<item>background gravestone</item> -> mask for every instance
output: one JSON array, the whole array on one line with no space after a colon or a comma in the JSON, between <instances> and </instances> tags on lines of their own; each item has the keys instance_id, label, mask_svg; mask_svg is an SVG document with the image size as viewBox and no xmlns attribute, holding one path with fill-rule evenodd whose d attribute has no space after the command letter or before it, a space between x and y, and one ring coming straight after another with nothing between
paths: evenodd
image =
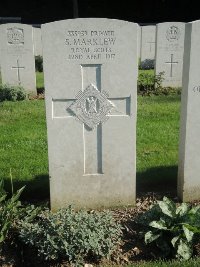
<instances>
[{"instance_id":1,"label":"background gravestone","mask_svg":"<svg viewBox=\"0 0 200 267\"><path fill-rule=\"evenodd\" d=\"M137 49L138 59L140 59L141 51L141 27L142 26L138 25L137 38L137 45L138 51Z\"/></svg>"},{"instance_id":2,"label":"background gravestone","mask_svg":"<svg viewBox=\"0 0 200 267\"><path fill-rule=\"evenodd\" d=\"M166 22L157 24L156 29L156 75L163 71L165 72L164 76L164 80L162 84L165 87L169 86L172 87L182 87L182 73L183 61L184 43L185 27L185 23L177 22Z\"/></svg>"},{"instance_id":3,"label":"background gravestone","mask_svg":"<svg viewBox=\"0 0 200 267\"><path fill-rule=\"evenodd\" d=\"M87 207L91 208L117 206L135 203L135 181L136 171L135 167L136 151L136 109L137 75L137 24L111 19L75 19L50 23L42 25L43 56L44 62L45 90L48 140L51 206L53 210L72 203L79 207Z\"/></svg>"},{"instance_id":4,"label":"background gravestone","mask_svg":"<svg viewBox=\"0 0 200 267\"><path fill-rule=\"evenodd\" d=\"M179 156L178 181L178 194L180 198L184 201L191 201L196 199L200 199L200 165L199 161L200 157L200 87L200 71L199 67L200 63L200 21L195 21L186 25L184 52L183 79L183 86L181 100L181 126L180 133Z\"/></svg>"},{"instance_id":5,"label":"background gravestone","mask_svg":"<svg viewBox=\"0 0 200 267\"><path fill-rule=\"evenodd\" d=\"M142 62L149 59L154 60L155 58L155 45L156 39L155 41L156 35L156 26L151 25L149 26L142 26L141 29L141 62Z\"/></svg>"},{"instance_id":6,"label":"background gravestone","mask_svg":"<svg viewBox=\"0 0 200 267\"><path fill-rule=\"evenodd\" d=\"M34 48L34 55L37 56L42 56L42 47L41 32L41 28L33 27L33 32Z\"/></svg>"},{"instance_id":7,"label":"background gravestone","mask_svg":"<svg viewBox=\"0 0 200 267\"><path fill-rule=\"evenodd\" d=\"M35 66L35 62L33 52L33 38L32 27L24 24L13 23L11 24L4 24L0 26L0 38L1 42L0 46L1 62L1 67L2 83L8 83L12 85L20 85L24 87L26 91L32 94L36 94L36 85Z\"/></svg>"}]
</instances>

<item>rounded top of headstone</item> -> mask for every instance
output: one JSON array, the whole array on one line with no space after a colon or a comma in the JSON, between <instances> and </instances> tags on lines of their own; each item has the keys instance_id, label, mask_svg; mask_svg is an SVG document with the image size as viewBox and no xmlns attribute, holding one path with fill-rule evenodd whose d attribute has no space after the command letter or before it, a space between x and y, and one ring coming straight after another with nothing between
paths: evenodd
<instances>
[{"instance_id":1,"label":"rounded top of headstone","mask_svg":"<svg viewBox=\"0 0 200 267\"><path fill-rule=\"evenodd\" d=\"M7 23L0 25L0 27L5 27L3 28L12 27L19 27L28 28L32 28L32 25L25 24L21 23Z\"/></svg>"},{"instance_id":2,"label":"rounded top of headstone","mask_svg":"<svg viewBox=\"0 0 200 267\"><path fill-rule=\"evenodd\" d=\"M194 20L196 21L187 22L190 23L200 23L200 20Z\"/></svg>"},{"instance_id":3,"label":"rounded top of headstone","mask_svg":"<svg viewBox=\"0 0 200 267\"><path fill-rule=\"evenodd\" d=\"M76 18L72 19L62 20L46 23L41 25L41 27L51 25L57 24L56 25L67 23L69 24L74 23L72 24L79 23L83 25L81 26L85 26L92 23L93 26L95 26L95 22L99 24L101 23L104 24L102 23L123 24L128 24L132 25L134 24L139 25L136 23L130 22L128 21L115 19L105 18Z\"/></svg>"}]
</instances>

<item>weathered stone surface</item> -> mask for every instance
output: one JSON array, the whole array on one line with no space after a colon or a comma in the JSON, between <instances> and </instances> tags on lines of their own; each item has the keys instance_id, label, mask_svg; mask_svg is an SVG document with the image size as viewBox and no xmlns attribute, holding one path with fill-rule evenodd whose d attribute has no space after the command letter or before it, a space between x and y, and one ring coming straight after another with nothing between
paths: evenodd
<instances>
[{"instance_id":1,"label":"weathered stone surface","mask_svg":"<svg viewBox=\"0 0 200 267\"><path fill-rule=\"evenodd\" d=\"M183 80L183 86L181 100L181 124L180 133L179 156L178 181L178 194L180 198L184 201L189 201L197 199L200 199L200 165L199 161L200 155L200 85L200 72L199 68L200 62L200 20L190 23L186 24L184 51Z\"/></svg>"},{"instance_id":2,"label":"weathered stone surface","mask_svg":"<svg viewBox=\"0 0 200 267\"><path fill-rule=\"evenodd\" d=\"M157 35L156 42L156 75L163 71L165 72L164 76L164 80L162 85L166 87L168 86L173 87L182 87L182 73L183 61L184 43L185 27L185 23L179 22L166 22L157 24L156 29L156 37Z\"/></svg>"},{"instance_id":3,"label":"weathered stone surface","mask_svg":"<svg viewBox=\"0 0 200 267\"><path fill-rule=\"evenodd\" d=\"M137 48L138 59L140 59L141 55L141 27L142 26L138 25L137 36L137 46L138 50Z\"/></svg>"},{"instance_id":4,"label":"weathered stone surface","mask_svg":"<svg viewBox=\"0 0 200 267\"><path fill-rule=\"evenodd\" d=\"M41 28L39 28L33 27L33 33L34 49L34 55L37 56L42 56L42 47L41 32Z\"/></svg>"},{"instance_id":5,"label":"weathered stone surface","mask_svg":"<svg viewBox=\"0 0 200 267\"><path fill-rule=\"evenodd\" d=\"M78 207L86 207L91 208L127 205L135 203L135 183L136 171L135 167L136 151L136 120L137 64L137 24L123 21L108 19L74 19L50 23L42 25L42 32L46 103L50 183L51 206L53 210L73 203Z\"/></svg>"},{"instance_id":6,"label":"weathered stone surface","mask_svg":"<svg viewBox=\"0 0 200 267\"><path fill-rule=\"evenodd\" d=\"M0 48L1 58L1 67L2 83L8 83L12 85L21 85L26 89L28 93L32 94L36 94L36 85L35 66L35 62L33 52L33 39L32 26L16 23L10 24L4 24L0 26L0 34L1 44Z\"/></svg>"},{"instance_id":7,"label":"weathered stone surface","mask_svg":"<svg viewBox=\"0 0 200 267\"><path fill-rule=\"evenodd\" d=\"M142 26L141 29L141 62L142 62L149 59L154 60L155 58L155 54L156 30L156 26L152 25L148 26Z\"/></svg>"}]
</instances>

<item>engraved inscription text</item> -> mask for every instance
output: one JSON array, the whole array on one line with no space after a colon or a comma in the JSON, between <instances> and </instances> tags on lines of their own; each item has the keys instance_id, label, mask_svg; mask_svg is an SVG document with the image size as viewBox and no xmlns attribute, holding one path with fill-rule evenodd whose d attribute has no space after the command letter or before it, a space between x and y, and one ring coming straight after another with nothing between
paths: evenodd
<instances>
[{"instance_id":1,"label":"engraved inscription text","mask_svg":"<svg viewBox=\"0 0 200 267\"><path fill-rule=\"evenodd\" d=\"M116 55L115 48L116 40L115 31L111 30L102 30L100 31L94 30L88 31L90 30L83 30L79 31L67 30L66 33L65 45L67 46L67 59L70 60L114 60Z\"/></svg>"}]
</instances>

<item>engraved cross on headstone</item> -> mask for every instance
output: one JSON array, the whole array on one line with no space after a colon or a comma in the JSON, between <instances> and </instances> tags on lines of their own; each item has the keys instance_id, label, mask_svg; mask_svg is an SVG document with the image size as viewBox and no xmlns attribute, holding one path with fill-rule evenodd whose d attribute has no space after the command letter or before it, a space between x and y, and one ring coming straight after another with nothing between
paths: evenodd
<instances>
[{"instance_id":1,"label":"engraved cross on headstone","mask_svg":"<svg viewBox=\"0 0 200 267\"><path fill-rule=\"evenodd\" d=\"M83 131L83 144L84 158L83 175L98 175L103 174L102 144L102 123L110 117L123 116L130 116L130 96L124 97L108 98L108 95L101 90L101 64L85 64L81 65L82 85L82 89L74 99L52 99L53 103L53 119L75 117L78 121L82 123Z\"/></svg>"},{"instance_id":2,"label":"engraved cross on headstone","mask_svg":"<svg viewBox=\"0 0 200 267\"><path fill-rule=\"evenodd\" d=\"M20 85L21 84L20 75L20 69L25 69L25 67L20 67L19 60L18 58L17 60L17 66L12 66L12 69L17 69L18 85L19 84Z\"/></svg>"},{"instance_id":3,"label":"engraved cross on headstone","mask_svg":"<svg viewBox=\"0 0 200 267\"><path fill-rule=\"evenodd\" d=\"M170 64L170 77L173 77L173 64L178 64L178 61L173 61L173 54L171 54L171 60L169 62L165 62L166 64Z\"/></svg>"},{"instance_id":4,"label":"engraved cross on headstone","mask_svg":"<svg viewBox=\"0 0 200 267\"><path fill-rule=\"evenodd\" d=\"M152 47L153 45L155 51L155 41L150 41L146 43L150 44L149 45L150 52L152 52Z\"/></svg>"}]
</instances>

